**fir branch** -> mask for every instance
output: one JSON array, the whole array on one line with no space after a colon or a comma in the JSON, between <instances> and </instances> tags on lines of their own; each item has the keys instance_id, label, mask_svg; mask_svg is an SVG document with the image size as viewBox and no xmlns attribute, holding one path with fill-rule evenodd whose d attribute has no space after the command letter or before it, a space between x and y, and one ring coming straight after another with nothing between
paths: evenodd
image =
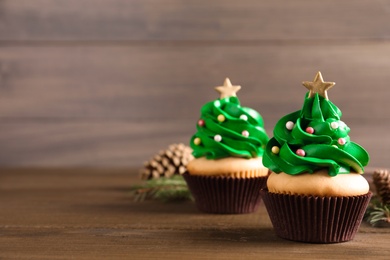
<instances>
[{"instance_id":1,"label":"fir branch","mask_svg":"<svg viewBox=\"0 0 390 260\"><path fill-rule=\"evenodd\" d=\"M166 202L176 201L180 201L193 200L190 191L189 191L185 181L181 175L174 175L171 177L163 177L156 179L152 179L145 182L144 184L131 187L131 191L134 197L134 201L142 201L151 199L154 200L160 200Z\"/></svg>"},{"instance_id":2,"label":"fir branch","mask_svg":"<svg viewBox=\"0 0 390 260\"><path fill-rule=\"evenodd\" d=\"M376 227L390 227L390 205L388 204L383 204L378 197L373 197L367 209L365 214L364 219L373 226Z\"/></svg>"}]
</instances>

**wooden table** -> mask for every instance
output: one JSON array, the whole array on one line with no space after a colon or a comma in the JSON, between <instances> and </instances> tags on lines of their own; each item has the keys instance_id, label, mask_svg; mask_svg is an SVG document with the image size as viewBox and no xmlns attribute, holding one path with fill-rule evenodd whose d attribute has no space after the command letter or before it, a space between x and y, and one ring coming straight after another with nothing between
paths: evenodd
<instances>
[{"instance_id":1,"label":"wooden table","mask_svg":"<svg viewBox=\"0 0 390 260\"><path fill-rule=\"evenodd\" d=\"M113 258L138 259L272 259L388 259L390 252L390 229L373 228L364 222L353 241L329 245L299 243L281 239L275 235L263 204L256 213L243 215L211 215L198 212L192 202L178 203L165 203L154 201L134 202L129 192L129 186L140 181L135 170L117 169L2 169L0 171L0 258L63 259L73 258L78 259Z\"/></svg>"}]
</instances>

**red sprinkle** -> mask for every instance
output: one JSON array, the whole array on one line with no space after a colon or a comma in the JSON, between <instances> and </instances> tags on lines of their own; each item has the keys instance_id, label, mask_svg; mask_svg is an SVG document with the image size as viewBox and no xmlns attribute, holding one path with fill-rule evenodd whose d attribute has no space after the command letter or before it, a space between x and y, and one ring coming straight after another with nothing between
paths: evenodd
<instances>
[{"instance_id":1,"label":"red sprinkle","mask_svg":"<svg viewBox=\"0 0 390 260\"><path fill-rule=\"evenodd\" d=\"M203 119L199 119L201 120L198 120L198 124L201 128L202 127L205 125L205 121Z\"/></svg>"},{"instance_id":2,"label":"red sprinkle","mask_svg":"<svg viewBox=\"0 0 390 260\"><path fill-rule=\"evenodd\" d=\"M302 149L297 149L296 152L297 155L300 156L304 157L305 155L305 151Z\"/></svg>"},{"instance_id":3,"label":"red sprinkle","mask_svg":"<svg viewBox=\"0 0 390 260\"><path fill-rule=\"evenodd\" d=\"M339 137L338 142L340 145L345 145L346 144L346 140L344 138L340 138Z\"/></svg>"},{"instance_id":4,"label":"red sprinkle","mask_svg":"<svg viewBox=\"0 0 390 260\"><path fill-rule=\"evenodd\" d=\"M307 127L306 130L307 133L312 134L314 133L314 128L312 127Z\"/></svg>"}]
</instances>

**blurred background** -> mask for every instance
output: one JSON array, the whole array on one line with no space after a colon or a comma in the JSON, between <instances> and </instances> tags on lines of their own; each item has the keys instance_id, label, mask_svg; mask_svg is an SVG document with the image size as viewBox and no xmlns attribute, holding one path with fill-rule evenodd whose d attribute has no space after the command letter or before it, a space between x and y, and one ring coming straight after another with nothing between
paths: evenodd
<instances>
[{"instance_id":1,"label":"blurred background","mask_svg":"<svg viewBox=\"0 0 390 260\"><path fill-rule=\"evenodd\" d=\"M390 110L387 106L390 96L390 1L380 0L363 1L257 0L159 0L0 0L0 167L138 167L157 152L172 143L188 142L195 129L201 107L204 103L220 97L213 87L223 84L225 77L229 77L234 85L243 86L238 95L242 105L254 108L261 113L270 137L277 119L301 108L306 90L300 82L313 80L317 71L321 71L325 81L333 81L337 83L329 92L329 99L343 111L342 119L351 129L350 138L368 150L371 156L370 167L387 167L390 153Z\"/></svg>"}]
</instances>

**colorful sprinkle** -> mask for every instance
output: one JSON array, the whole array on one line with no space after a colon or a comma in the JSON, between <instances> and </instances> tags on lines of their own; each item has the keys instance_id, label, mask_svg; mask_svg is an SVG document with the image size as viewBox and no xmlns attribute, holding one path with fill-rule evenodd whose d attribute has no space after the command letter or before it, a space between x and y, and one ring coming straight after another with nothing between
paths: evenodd
<instances>
[{"instance_id":1,"label":"colorful sprinkle","mask_svg":"<svg viewBox=\"0 0 390 260\"><path fill-rule=\"evenodd\" d=\"M221 142L222 140L222 136L220 135L216 135L215 134L214 139L216 142Z\"/></svg>"},{"instance_id":2,"label":"colorful sprinkle","mask_svg":"<svg viewBox=\"0 0 390 260\"><path fill-rule=\"evenodd\" d=\"M242 133L243 136L245 137L249 137L249 132L247 130L243 130Z\"/></svg>"},{"instance_id":3,"label":"colorful sprinkle","mask_svg":"<svg viewBox=\"0 0 390 260\"><path fill-rule=\"evenodd\" d=\"M340 145L345 145L346 143L346 142L345 138L340 138L339 137L338 142Z\"/></svg>"},{"instance_id":4,"label":"colorful sprinkle","mask_svg":"<svg viewBox=\"0 0 390 260\"><path fill-rule=\"evenodd\" d=\"M248 119L247 115L244 115L244 114L240 116L240 119L245 121L249 120Z\"/></svg>"},{"instance_id":5,"label":"colorful sprinkle","mask_svg":"<svg viewBox=\"0 0 390 260\"><path fill-rule=\"evenodd\" d=\"M224 122L226 118L225 117L224 115L220 114L219 116L218 114L217 120L220 122Z\"/></svg>"},{"instance_id":6,"label":"colorful sprinkle","mask_svg":"<svg viewBox=\"0 0 390 260\"><path fill-rule=\"evenodd\" d=\"M296 152L297 155L300 156L304 157L306 154L304 150L302 149L297 149Z\"/></svg>"},{"instance_id":7,"label":"colorful sprinkle","mask_svg":"<svg viewBox=\"0 0 390 260\"><path fill-rule=\"evenodd\" d=\"M197 137L198 138L195 138L193 142L194 142L194 144L198 146L199 144L200 146L201 140L201 139Z\"/></svg>"},{"instance_id":8,"label":"colorful sprinkle","mask_svg":"<svg viewBox=\"0 0 390 260\"><path fill-rule=\"evenodd\" d=\"M205 125L205 121L203 119L199 119L201 120L198 120L198 126L203 127Z\"/></svg>"},{"instance_id":9,"label":"colorful sprinkle","mask_svg":"<svg viewBox=\"0 0 390 260\"><path fill-rule=\"evenodd\" d=\"M291 131L294 127L295 126L294 122L290 121L289 120L286 124L286 128Z\"/></svg>"},{"instance_id":10,"label":"colorful sprinkle","mask_svg":"<svg viewBox=\"0 0 390 260\"><path fill-rule=\"evenodd\" d=\"M274 154L279 154L280 150L280 148L276 146L274 146L271 148L271 152Z\"/></svg>"},{"instance_id":11,"label":"colorful sprinkle","mask_svg":"<svg viewBox=\"0 0 390 260\"><path fill-rule=\"evenodd\" d=\"M314 128L312 127L307 127L306 130L307 133L312 134L314 133Z\"/></svg>"},{"instance_id":12,"label":"colorful sprinkle","mask_svg":"<svg viewBox=\"0 0 390 260\"><path fill-rule=\"evenodd\" d=\"M340 125L336 122L332 122L330 125L332 129L337 129L339 126Z\"/></svg>"}]
</instances>

